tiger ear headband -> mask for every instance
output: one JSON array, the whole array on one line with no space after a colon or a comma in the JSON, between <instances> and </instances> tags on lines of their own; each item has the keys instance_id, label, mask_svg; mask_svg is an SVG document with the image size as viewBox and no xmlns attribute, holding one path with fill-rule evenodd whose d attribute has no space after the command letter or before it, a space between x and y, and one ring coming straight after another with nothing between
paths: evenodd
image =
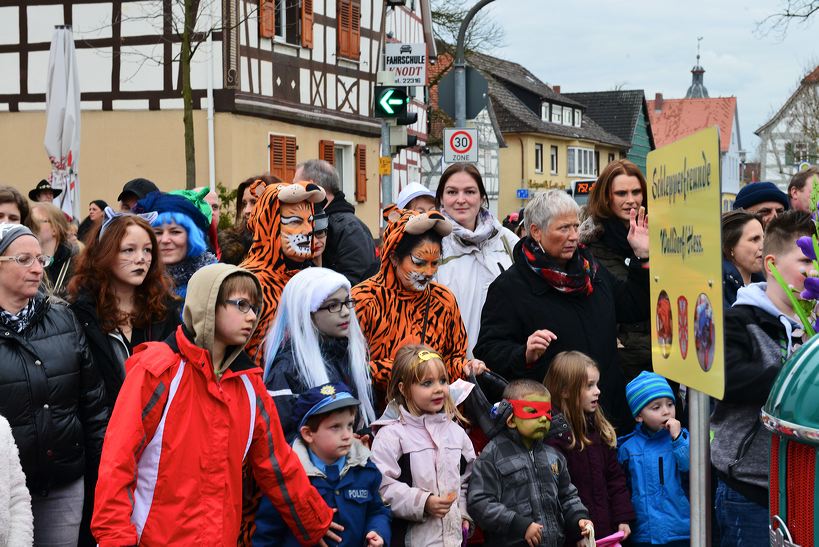
<instances>
[{"instance_id":1,"label":"tiger ear headband","mask_svg":"<svg viewBox=\"0 0 819 547\"><path fill-rule=\"evenodd\" d=\"M113 221L120 217L129 216L136 216L146 221L149 225L158 217L158 213L154 211L137 214L129 212L119 212L115 211L109 206L104 209L104 219L97 237L97 241L100 241L105 231Z\"/></svg>"}]
</instances>

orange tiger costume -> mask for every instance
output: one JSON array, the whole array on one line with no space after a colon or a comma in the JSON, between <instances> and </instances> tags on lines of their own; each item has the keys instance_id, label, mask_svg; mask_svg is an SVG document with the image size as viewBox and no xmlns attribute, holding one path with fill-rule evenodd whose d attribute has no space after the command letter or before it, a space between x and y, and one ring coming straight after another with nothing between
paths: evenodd
<instances>
[{"instance_id":1,"label":"orange tiger costume","mask_svg":"<svg viewBox=\"0 0 819 547\"><path fill-rule=\"evenodd\" d=\"M397 276L395 268L390 259L404 235L407 224L413 217L442 216L434 210L422 215L414 211L400 211L400 218L389 223L384 233L384 242L379 273L352 288L351 295L356 302L356 315L369 346L371 362L371 372L375 388L383 397L390 377L394 354L398 348L409 343L419 343L423 340L441 355L448 368L449 375L452 380L463 377L463 367L467 360L467 334L454 295L444 286L432 281L424 291L416 291L404 288Z\"/></svg>"},{"instance_id":2,"label":"orange tiger costume","mask_svg":"<svg viewBox=\"0 0 819 547\"><path fill-rule=\"evenodd\" d=\"M309 207L309 225L312 232L313 204L321 202L325 199L325 193L323 189L311 181L303 181L296 183L279 183L268 185L257 202L247 222L247 229L253 233L253 242L245 259L239 265L255 274L262 286L264 305L257 328L245 349L248 354L260 367L264 366L262 343L276 312L277 306L284 286L299 270L311 265L309 255L300 262L287 258L282 247L283 226L282 221L282 206L306 202ZM250 186L251 191L265 183L259 179Z\"/></svg>"}]
</instances>

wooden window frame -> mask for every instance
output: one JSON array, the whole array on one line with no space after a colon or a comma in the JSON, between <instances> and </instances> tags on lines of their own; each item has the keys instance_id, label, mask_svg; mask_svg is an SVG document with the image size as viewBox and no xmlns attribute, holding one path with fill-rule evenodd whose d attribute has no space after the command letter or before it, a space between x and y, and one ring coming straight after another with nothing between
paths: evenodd
<instances>
[{"instance_id":1,"label":"wooden window frame","mask_svg":"<svg viewBox=\"0 0 819 547\"><path fill-rule=\"evenodd\" d=\"M269 170L270 174L275 176L286 182L292 181L295 175L296 167L296 158L297 144L296 137L284 135L269 134Z\"/></svg>"}]
</instances>

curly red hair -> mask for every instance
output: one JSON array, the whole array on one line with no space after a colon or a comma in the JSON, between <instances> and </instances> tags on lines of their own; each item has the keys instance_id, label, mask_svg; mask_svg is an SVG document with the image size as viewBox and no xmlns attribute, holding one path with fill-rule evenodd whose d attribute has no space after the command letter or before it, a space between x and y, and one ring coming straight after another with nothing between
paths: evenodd
<instances>
[{"instance_id":1,"label":"curly red hair","mask_svg":"<svg viewBox=\"0 0 819 547\"><path fill-rule=\"evenodd\" d=\"M149 235L152 245L152 261L143 283L135 289L135 310L132 317L134 327L144 328L152 322L165 317L168 310L168 301L172 297L170 280L165 273L164 266L160 258L156 237L150 225L140 217L133 215L126 215L114 219L106 228L103 237L99 238L99 226L90 234L86 248L80 255L75 272L69 285L70 300L75 301L82 292L90 293L96 301L96 309L102 329L107 332L111 332L128 319L128 314L120 311L116 294L113 287L113 269L118 266L120 245L130 226L136 226L143 229Z\"/></svg>"}]
</instances>

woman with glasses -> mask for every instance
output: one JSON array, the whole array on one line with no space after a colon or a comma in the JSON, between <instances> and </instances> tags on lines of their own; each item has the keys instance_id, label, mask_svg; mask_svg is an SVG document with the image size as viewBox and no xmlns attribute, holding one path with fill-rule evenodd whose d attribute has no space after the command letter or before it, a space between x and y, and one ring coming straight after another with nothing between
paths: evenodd
<instances>
[{"instance_id":1,"label":"woman with glasses","mask_svg":"<svg viewBox=\"0 0 819 547\"><path fill-rule=\"evenodd\" d=\"M361 331L353 309L354 303L350 296L351 285L345 276L325 268L313 267L299 272L285 285L274 322L266 341L265 382L269 391L273 393L285 437L290 441L297 435L297 421L293 417L293 406L299 395L313 387L330 382L342 382L351 387L354 396L360 400L362 411L360 427L367 426L375 417L372 402L371 382L366 341Z\"/></svg>"},{"instance_id":2,"label":"woman with glasses","mask_svg":"<svg viewBox=\"0 0 819 547\"><path fill-rule=\"evenodd\" d=\"M80 255L75 274L70 285L71 306L81 323L96 365L105 382L107 406L112 409L125 376L124 364L136 346L143 342L161 341L174 332L179 322L179 304L170 291L170 280L165 276L156 238L149 222L137 215L116 213L110 208L106 208L104 221L101 227L89 240L85 251Z\"/></svg>"},{"instance_id":3,"label":"woman with glasses","mask_svg":"<svg viewBox=\"0 0 819 547\"><path fill-rule=\"evenodd\" d=\"M0 414L8 419L18 448L27 486L31 494L35 545L74 546L78 543L84 494L83 477L93 473L99 460L108 413L104 403L104 387L93 362L80 324L63 301L46 296L40 289L45 267L51 263L31 230L19 224L0 224Z\"/></svg>"},{"instance_id":4,"label":"woman with glasses","mask_svg":"<svg viewBox=\"0 0 819 547\"><path fill-rule=\"evenodd\" d=\"M39 240L44 255L51 256L53 259L50 265L46 268L44 278L44 286L48 294L54 295L64 298L67 294L67 289L74 267L75 257L79 251L79 247L69 244L69 226L64 214L57 206L47 202L37 202L31 206L31 217L35 234Z\"/></svg>"}]
</instances>

